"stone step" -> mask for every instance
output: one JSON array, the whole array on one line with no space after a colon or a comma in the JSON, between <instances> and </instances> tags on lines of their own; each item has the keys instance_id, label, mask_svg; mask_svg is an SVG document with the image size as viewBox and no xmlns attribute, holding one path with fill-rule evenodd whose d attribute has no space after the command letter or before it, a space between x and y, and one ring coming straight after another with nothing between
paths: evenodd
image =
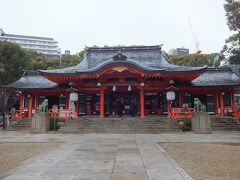
<instances>
[{"instance_id":1,"label":"stone step","mask_svg":"<svg viewBox=\"0 0 240 180\"><path fill-rule=\"evenodd\" d=\"M78 122L75 121L71 123L124 123L128 124L135 123L177 123L177 121L161 121L163 122L155 121L141 121L143 122L135 121L84 121Z\"/></svg>"},{"instance_id":2,"label":"stone step","mask_svg":"<svg viewBox=\"0 0 240 180\"><path fill-rule=\"evenodd\" d=\"M235 121L211 121L211 123L232 123L237 124L237 122Z\"/></svg>"},{"instance_id":3,"label":"stone step","mask_svg":"<svg viewBox=\"0 0 240 180\"><path fill-rule=\"evenodd\" d=\"M19 123L10 123L10 125L31 125L33 123L29 122L23 122Z\"/></svg>"},{"instance_id":4,"label":"stone step","mask_svg":"<svg viewBox=\"0 0 240 180\"><path fill-rule=\"evenodd\" d=\"M67 123L69 124L64 124L62 125L67 125L71 124L73 125L77 125L82 126L80 125L88 126L95 125L99 126L104 125L110 125L108 126L115 125L121 125L125 126L123 125L133 126L144 125L148 126L149 125L154 125L152 126L157 125L172 125L174 126L180 124L178 123Z\"/></svg>"},{"instance_id":5,"label":"stone step","mask_svg":"<svg viewBox=\"0 0 240 180\"><path fill-rule=\"evenodd\" d=\"M211 121L211 123L223 123L226 124L224 123L229 124L237 124L237 122L233 121Z\"/></svg>"},{"instance_id":6,"label":"stone step","mask_svg":"<svg viewBox=\"0 0 240 180\"><path fill-rule=\"evenodd\" d=\"M30 132L31 131L31 127L12 127L10 126L6 128L6 131L25 131Z\"/></svg>"},{"instance_id":7,"label":"stone step","mask_svg":"<svg viewBox=\"0 0 240 180\"><path fill-rule=\"evenodd\" d=\"M211 128L214 130L218 131L229 130L236 130L240 131L240 126L236 124L229 124L223 123L220 123L216 124L211 124Z\"/></svg>"},{"instance_id":8,"label":"stone step","mask_svg":"<svg viewBox=\"0 0 240 180\"><path fill-rule=\"evenodd\" d=\"M239 124L231 117L226 117L212 116L211 119L211 126L212 130L217 131L229 131L233 130L236 131L240 131L240 124Z\"/></svg>"},{"instance_id":9,"label":"stone step","mask_svg":"<svg viewBox=\"0 0 240 180\"><path fill-rule=\"evenodd\" d=\"M179 129L155 129L157 130L151 129L140 129L136 130L130 129L91 129L86 128L82 129L61 129L57 132L64 133L152 133L169 132L177 132L182 131Z\"/></svg>"},{"instance_id":10,"label":"stone step","mask_svg":"<svg viewBox=\"0 0 240 180\"><path fill-rule=\"evenodd\" d=\"M235 124L211 124L212 128L214 126L225 127L229 127L227 126L231 127L229 126L236 127L240 128L240 126Z\"/></svg>"},{"instance_id":11,"label":"stone step","mask_svg":"<svg viewBox=\"0 0 240 180\"><path fill-rule=\"evenodd\" d=\"M112 118L108 118L88 117L81 117L83 118L73 119L68 121L62 124L64 125L59 129L59 132L66 133L151 133L170 132L174 132L181 131L179 127L179 123L175 120L169 119L165 117L165 118L152 117L150 118L128 117L120 118L116 117Z\"/></svg>"},{"instance_id":12,"label":"stone step","mask_svg":"<svg viewBox=\"0 0 240 180\"><path fill-rule=\"evenodd\" d=\"M211 119L211 122L237 122L231 118L225 119L227 118L220 119L222 118L217 118L219 119Z\"/></svg>"},{"instance_id":13,"label":"stone step","mask_svg":"<svg viewBox=\"0 0 240 180\"><path fill-rule=\"evenodd\" d=\"M31 119L21 119L23 120L14 121L10 121L10 123L8 127L5 129L8 131L31 131Z\"/></svg>"},{"instance_id":14,"label":"stone step","mask_svg":"<svg viewBox=\"0 0 240 180\"><path fill-rule=\"evenodd\" d=\"M240 128L228 127L212 127L212 130L215 131L240 131Z\"/></svg>"},{"instance_id":15,"label":"stone step","mask_svg":"<svg viewBox=\"0 0 240 180\"><path fill-rule=\"evenodd\" d=\"M11 124L8 126L13 127L31 127L31 123L29 124L30 123L26 124Z\"/></svg>"},{"instance_id":16,"label":"stone step","mask_svg":"<svg viewBox=\"0 0 240 180\"><path fill-rule=\"evenodd\" d=\"M148 125L150 126L61 126L62 130L64 128L92 128L90 129L97 128L95 129L104 128L102 129L107 128L111 128L124 129L128 128L126 129L154 129L169 128L169 129L174 128L172 129L177 128L179 128L179 126L172 126L168 125L162 126L161 125L157 126L152 126Z\"/></svg>"},{"instance_id":17,"label":"stone step","mask_svg":"<svg viewBox=\"0 0 240 180\"><path fill-rule=\"evenodd\" d=\"M170 129L174 130L177 129L181 129L178 127L159 127L161 128L157 127L159 128L154 127L150 127L134 128L127 128L129 127L125 128L120 128L116 127L108 128L102 128L104 127L100 128L86 127L62 127L64 128L60 128L60 130L64 130L75 129L103 129L101 130L110 129L117 129L121 130L125 129L134 130L147 130L145 129L150 130L159 130L164 129L162 130L166 129Z\"/></svg>"},{"instance_id":18,"label":"stone step","mask_svg":"<svg viewBox=\"0 0 240 180\"><path fill-rule=\"evenodd\" d=\"M145 123L179 123L176 121L86 121L84 120L80 121L82 120L76 121L70 121L72 120L65 122L66 123L86 123L84 124L90 123L88 124L95 123L120 123L127 124L138 123L142 123L140 124Z\"/></svg>"},{"instance_id":19,"label":"stone step","mask_svg":"<svg viewBox=\"0 0 240 180\"><path fill-rule=\"evenodd\" d=\"M214 124L212 125L211 123L211 127L233 127L240 128L240 126L238 125L229 125L231 124L226 125Z\"/></svg>"},{"instance_id":20,"label":"stone step","mask_svg":"<svg viewBox=\"0 0 240 180\"><path fill-rule=\"evenodd\" d=\"M164 124L162 125L166 124L177 125L180 123L176 122L166 122L162 123L154 122L149 122L137 123L133 122L129 123L119 122L110 122L112 123L108 122L90 122L92 123L86 122L73 123L69 122L71 123L62 123L63 125L68 124L77 124L82 125L80 124L86 125L90 125L95 124L99 125L103 124L107 124L112 125L112 124L127 125L139 125L137 124L143 125L141 124L145 125L154 124L152 125Z\"/></svg>"}]
</instances>

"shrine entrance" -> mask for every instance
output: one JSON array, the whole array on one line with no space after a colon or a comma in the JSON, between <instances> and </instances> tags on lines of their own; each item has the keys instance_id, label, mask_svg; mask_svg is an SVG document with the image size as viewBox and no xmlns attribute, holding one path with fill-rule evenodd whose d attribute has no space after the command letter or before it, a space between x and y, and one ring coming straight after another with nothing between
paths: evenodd
<instances>
[{"instance_id":1,"label":"shrine entrance","mask_svg":"<svg viewBox=\"0 0 240 180\"><path fill-rule=\"evenodd\" d=\"M109 96L109 98L105 99L108 101L107 104L108 107L106 107L108 112L109 112L109 115L116 115L120 116L125 115L137 116L139 113L140 105L139 107L140 102L139 97L139 93L135 92L112 92L108 94Z\"/></svg>"}]
</instances>

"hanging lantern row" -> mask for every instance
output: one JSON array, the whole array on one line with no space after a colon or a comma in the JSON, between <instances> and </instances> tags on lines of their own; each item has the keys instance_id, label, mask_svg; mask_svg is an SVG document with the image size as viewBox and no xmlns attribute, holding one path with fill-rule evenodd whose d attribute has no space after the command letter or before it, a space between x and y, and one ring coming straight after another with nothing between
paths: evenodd
<instances>
[{"instance_id":1,"label":"hanging lantern row","mask_svg":"<svg viewBox=\"0 0 240 180\"><path fill-rule=\"evenodd\" d=\"M114 84L112 89L114 93L117 89L116 85L115 86ZM128 85L128 91L131 91L132 89L131 85Z\"/></svg>"},{"instance_id":2,"label":"hanging lantern row","mask_svg":"<svg viewBox=\"0 0 240 180\"><path fill-rule=\"evenodd\" d=\"M117 86L115 85L112 86L112 90L114 93L117 89ZM128 88L127 89L129 92L132 91L132 85L128 85ZM97 84L98 87L102 86L102 84L103 83L99 82ZM140 83L140 86L145 86L145 84L144 83ZM120 85L118 86L122 86L124 85ZM106 85L109 86L109 84Z\"/></svg>"}]
</instances>

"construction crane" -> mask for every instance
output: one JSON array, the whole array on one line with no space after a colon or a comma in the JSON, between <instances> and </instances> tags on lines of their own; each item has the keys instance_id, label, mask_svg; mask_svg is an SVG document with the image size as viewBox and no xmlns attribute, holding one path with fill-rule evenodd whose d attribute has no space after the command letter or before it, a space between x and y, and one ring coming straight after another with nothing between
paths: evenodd
<instances>
[{"instance_id":1,"label":"construction crane","mask_svg":"<svg viewBox=\"0 0 240 180\"><path fill-rule=\"evenodd\" d=\"M199 47L200 44L199 41L198 41L195 33L191 22L191 21L190 17L188 20L190 28L192 33L193 39L195 46L195 52L197 53L201 53L201 51Z\"/></svg>"}]
</instances>

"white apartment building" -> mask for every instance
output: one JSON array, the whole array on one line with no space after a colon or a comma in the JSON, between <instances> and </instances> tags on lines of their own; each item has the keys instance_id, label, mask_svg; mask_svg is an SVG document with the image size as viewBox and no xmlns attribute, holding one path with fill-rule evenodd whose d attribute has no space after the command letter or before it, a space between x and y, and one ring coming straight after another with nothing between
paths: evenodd
<instances>
[{"instance_id":1,"label":"white apartment building","mask_svg":"<svg viewBox=\"0 0 240 180\"><path fill-rule=\"evenodd\" d=\"M32 36L20 35L10 34L6 34L1 28L0 30L0 40L4 41L14 42L20 45L22 48L34 51L36 51L39 53L41 53L49 57L59 57L61 54L60 50L58 47L58 42L53 39L53 38L42 37Z\"/></svg>"}]
</instances>

